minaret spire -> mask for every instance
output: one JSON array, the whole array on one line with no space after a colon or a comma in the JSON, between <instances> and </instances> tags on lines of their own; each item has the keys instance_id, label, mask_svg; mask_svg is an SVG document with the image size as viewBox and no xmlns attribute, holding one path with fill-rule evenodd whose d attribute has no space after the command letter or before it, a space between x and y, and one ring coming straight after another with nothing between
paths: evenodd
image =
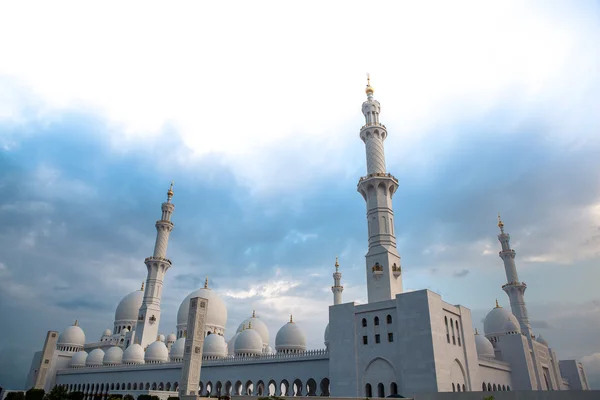
<instances>
[{"instance_id":1,"label":"minaret spire","mask_svg":"<svg viewBox=\"0 0 600 400\"><path fill-rule=\"evenodd\" d=\"M369 248L366 258L368 297L368 303L394 299L396 295L403 292L400 259L396 246L396 240L394 228L394 216L392 204L392 198L398 187L398 180L386 171L384 147L384 141L387 136L387 128L379 122L380 103L373 98L374 89L371 85L369 73L367 76L367 85L365 91L367 99L362 105L362 112L365 117L365 124L360 131L360 137L365 144L366 152L367 175L360 178L357 189L367 203L368 236Z\"/></svg>"},{"instance_id":2,"label":"minaret spire","mask_svg":"<svg viewBox=\"0 0 600 400\"><path fill-rule=\"evenodd\" d=\"M342 275L339 271L339 266L338 257L336 257L335 267L335 271L333 274L334 284L331 288L332 292L334 296L334 305L342 304L342 297L343 287L341 284L341 279Z\"/></svg>"},{"instance_id":3,"label":"minaret spire","mask_svg":"<svg viewBox=\"0 0 600 400\"><path fill-rule=\"evenodd\" d=\"M526 305L524 300L524 296L527 286L524 282L520 283L515 263L515 251L510 248L510 235L504 231L504 225L498 213L498 225L500 232L498 239L501 244L501 250L498 255L503 260L507 279L507 283L502 286L509 298L511 310L519 322L522 333L529 337L533 336L533 332L529 320Z\"/></svg>"},{"instance_id":4,"label":"minaret spire","mask_svg":"<svg viewBox=\"0 0 600 400\"><path fill-rule=\"evenodd\" d=\"M167 193L167 201L162 203L161 210L162 210L161 219L155 223L157 233L153 255L145 259L145 263L147 268L147 273L146 286L142 285L142 290L144 290L144 297L138 315L138 320L135 333L135 342L139 343L144 348L155 340L158 335L161 311L160 304L162 293L163 280L166 272L171 266L171 261L166 258L169 237L174 225L171 221L171 217L175 206L171 202L173 195L173 180Z\"/></svg>"}]
</instances>

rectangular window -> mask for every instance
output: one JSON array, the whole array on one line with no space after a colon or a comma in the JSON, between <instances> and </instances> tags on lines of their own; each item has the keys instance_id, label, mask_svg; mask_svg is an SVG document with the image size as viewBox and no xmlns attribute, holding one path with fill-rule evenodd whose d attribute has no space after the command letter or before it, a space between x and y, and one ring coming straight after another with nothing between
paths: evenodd
<instances>
[{"instance_id":1,"label":"rectangular window","mask_svg":"<svg viewBox=\"0 0 600 400\"><path fill-rule=\"evenodd\" d=\"M380 336L381 335L377 334L375 336L375 343L378 343L376 344L380 343Z\"/></svg>"},{"instance_id":2,"label":"rectangular window","mask_svg":"<svg viewBox=\"0 0 600 400\"><path fill-rule=\"evenodd\" d=\"M363 336L363 344L366 345L368 344L368 338L367 336Z\"/></svg>"},{"instance_id":3,"label":"rectangular window","mask_svg":"<svg viewBox=\"0 0 600 400\"><path fill-rule=\"evenodd\" d=\"M48 364L49 362L48 358L47 360L46 358L44 361L44 364Z\"/></svg>"},{"instance_id":4,"label":"rectangular window","mask_svg":"<svg viewBox=\"0 0 600 400\"><path fill-rule=\"evenodd\" d=\"M394 340L393 333L389 332L391 333L388 333L388 342L393 342Z\"/></svg>"}]
</instances>

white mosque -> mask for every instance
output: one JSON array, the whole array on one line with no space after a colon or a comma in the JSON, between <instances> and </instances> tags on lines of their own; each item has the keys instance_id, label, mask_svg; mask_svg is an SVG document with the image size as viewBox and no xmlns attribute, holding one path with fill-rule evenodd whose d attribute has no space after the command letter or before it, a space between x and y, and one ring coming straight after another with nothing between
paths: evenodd
<instances>
[{"instance_id":1,"label":"white mosque","mask_svg":"<svg viewBox=\"0 0 600 400\"><path fill-rule=\"evenodd\" d=\"M519 279L509 237L499 217L500 256L508 279L502 287L510 300L510 309L496 305L485 318L483 334L474 330L470 309L447 303L436 293L426 290L403 293L403 271L396 245L392 199L399 185L397 179L386 171L384 149L387 130L379 121L380 103L373 98L374 91L369 82L366 88L367 100L361 105L366 121L359 134L366 147L367 175L359 179L357 190L367 202L368 250L366 257L366 280L369 301L365 304L343 303L341 275L336 259L332 290L334 305L329 307L329 324L324 328L324 349L308 349L302 328L291 319L276 333L274 345L268 328L255 313L240 323L236 333L226 332L227 306L216 291L212 291L206 279L204 286L189 294L182 302L177 313L176 334L162 335L173 328L161 326L161 299L164 275L173 264L166 256L169 235L174 226L171 219L174 210L172 184L156 225L157 236L153 255L145 259L147 278L141 289L126 295L117 306L113 326L89 342L77 321L62 332L49 331L42 349L34 355L26 386L49 390L58 384L72 391L83 391L88 399L104 398L111 394L153 394L163 399L177 395L181 375L190 299L196 297L208 298L200 387L201 395L253 395L322 396L364 398L436 392L570 390L590 390L582 364L575 360L559 360L553 348L531 329L524 297L527 285Z\"/></svg>"}]
</instances>

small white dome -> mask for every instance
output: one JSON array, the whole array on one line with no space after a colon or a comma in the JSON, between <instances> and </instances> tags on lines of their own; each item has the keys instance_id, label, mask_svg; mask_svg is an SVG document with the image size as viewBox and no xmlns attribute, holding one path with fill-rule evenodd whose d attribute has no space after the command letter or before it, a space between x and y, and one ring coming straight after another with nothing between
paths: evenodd
<instances>
[{"instance_id":1,"label":"small white dome","mask_svg":"<svg viewBox=\"0 0 600 400\"><path fill-rule=\"evenodd\" d=\"M223 300L219 297L217 293L213 291L209 288L205 287L196 290L189 294L183 301L178 309L177 320L177 330L186 330L189 310L190 299L196 297L200 297L208 299L208 308L205 323L205 331L213 333L216 331L224 332L227 321L227 309ZM207 282L204 286L208 286Z\"/></svg>"},{"instance_id":2,"label":"small white dome","mask_svg":"<svg viewBox=\"0 0 600 400\"><path fill-rule=\"evenodd\" d=\"M547 341L543 338L541 334L539 335L538 336L536 340L537 342L548 347L549 346Z\"/></svg>"},{"instance_id":3,"label":"small white dome","mask_svg":"<svg viewBox=\"0 0 600 400\"><path fill-rule=\"evenodd\" d=\"M519 324L516 318L510 311L499 306L497 306L488 313L484 320L484 331L486 336L501 335L506 332L506 323L511 319L518 328Z\"/></svg>"},{"instance_id":4,"label":"small white dome","mask_svg":"<svg viewBox=\"0 0 600 400\"><path fill-rule=\"evenodd\" d=\"M224 337L217 334L212 334L205 337L203 347L203 356L208 357L219 357L219 358L227 356L227 345L225 341Z\"/></svg>"},{"instance_id":5,"label":"small white dome","mask_svg":"<svg viewBox=\"0 0 600 400\"><path fill-rule=\"evenodd\" d=\"M236 332L238 333L247 328L253 329L257 331L260 335L263 343L263 346L267 346L270 340L270 336L268 328L266 324L256 316L256 315L253 311L253 315L242 322L238 327Z\"/></svg>"},{"instance_id":6,"label":"small white dome","mask_svg":"<svg viewBox=\"0 0 600 400\"><path fill-rule=\"evenodd\" d=\"M164 342L165 342L165 338L164 334L160 334L158 338L159 341Z\"/></svg>"},{"instance_id":7,"label":"small white dome","mask_svg":"<svg viewBox=\"0 0 600 400\"><path fill-rule=\"evenodd\" d=\"M106 365L110 365L121 364L122 362L123 355L123 351L120 347L116 346L112 346L114 347L109 348L106 352L103 359L103 364Z\"/></svg>"},{"instance_id":8,"label":"small white dome","mask_svg":"<svg viewBox=\"0 0 600 400\"><path fill-rule=\"evenodd\" d=\"M521 332L518 322L515 317L514 319L510 319L505 323L504 328L504 333L507 334L520 334Z\"/></svg>"},{"instance_id":9,"label":"small white dome","mask_svg":"<svg viewBox=\"0 0 600 400\"><path fill-rule=\"evenodd\" d=\"M79 367L85 367L86 365L86 361L88 354L88 353L82 350L73 355L70 362L70 367L74 368Z\"/></svg>"},{"instance_id":10,"label":"small white dome","mask_svg":"<svg viewBox=\"0 0 600 400\"><path fill-rule=\"evenodd\" d=\"M235 353L235 341L239 335L239 333L237 333L227 342L228 354L229 355L234 355Z\"/></svg>"},{"instance_id":11,"label":"small white dome","mask_svg":"<svg viewBox=\"0 0 600 400\"><path fill-rule=\"evenodd\" d=\"M475 335L475 341L477 353L480 358L482 357L489 358L494 358L495 354L493 346L491 342L484 336L477 333Z\"/></svg>"},{"instance_id":12,"label":"small white dome","mask_svg":"<svg viewBox=\"0 0 600 400\"><path fill-rule=\"evenodd\" d=\"M290 321L279 330L276 336L276 343L275 343L277 352L283 351L284 352L302 352L306 350L306 339L304 334L296 324L290 320Z\"/></svg>"},{"instance_id":13,"label":"small white dome","mask_svg":"<svg viewBox=\"0 0 600 400\"><path fill-rule=\"evenodd\" d=\"M62 346L83 346L85 343L85 335L82 329L78 325L76 320L74 325L67 327L60 335L57 342L57 345Z\"/></svg>"},{"instance_id":14,"label":"small white dome","mask_svg":"<svg viewBox=\"0 0 600 400\"><path fill-rule=\"evenodd\" d=\"M122 363L127 364L144 364L144 350L141 345L136 343L132 344L124 351L122 359Z\"/></svg>"},{"instance_id":15,"label":"small white dome","mask_svg":"<svg viewBox=\"0 0 600 400\"><path fill-rule=\"evenodd\" d=\"M123 298L118 305L115 312L115 322L120 321L137 321L138 313L143 301L144 291L142 290L137 290L130 293Z\"/></svg>"},{"instance_id":16,"label":"small white dome","mask_svg":"<svg viewBox=\"0 0 600 400\"><path fill-rule=\"evenodd\" d=\"M324 336L324 343L327 348L328 348L329 344L329 323L328 323L325 329Z\"/></svg>"},{"instance_id":17,"label":"small white dome","mask_svg":"<svg viewBox=\"0 0 600 400\"><path fill-rule=\"evenodd\" d=\"M89 354L86 359L86 366L99 366L103 365L103 359L105 354L104 351L99 348L97 348L92 351Z\"/></svg>"},{"instance_id":18,"label":"small white dome","mask_svg":"<svg viewBox=\"0 0 600 400\"><path fill-rule=\"evenodd\" d=\"M183 359L184 354L185 342L186 338L180 338L174 343L172 347L169 355L171 361L179 361Z\"/></svg>"},{"instance_id":19,"label":"small white dome","mask_svg":"<svg viewBox=\"0 0 600 400\"><path fill-rule=\"evenodd\" d=\"M149 345L146 350L144 359L146 363L167 362L169 355L169 351L163 341L157 340Z\"/></svg>"},{"instance_id":20,"label":"small white dome","mask_svg":"<svg viewBox=\"0 0 600 400\"><path fill-rule=\"evenodd\" d=\"M266 345L268 346L265 346L263 350L263 354L270 355L274 353L273 350L270 345Z\"/></svg>"},{"instance_id":21,"label":"small white dome","mask_svg":"<svg viewBox=\"0 0 600 400\"><path fill-rule=\"evenodd\" d=\"M129 331L129 329L127 328L123 328L121 332L121 336L125 336Z\"/></svg>"},{"instance_id":22,"label":"small white dome","mask_svg":"<svg viewBox=\"0 0 600 400\"><path fill-rule=\"evenodd\" d=\"M106 329L103 334L103 336L112 336L112 331L110 329Z\"/></svg>"},{"instance_id":23,"label":"small white dome","mask_svg":"<svg viewBox=\"0 0 600 400\"><path fill-rule=\"evenodd\" d=\"M252 329L246 329L240 332L235 341L234 349L235 355L245 355L243 354L257 355L261 354L263 350L263 345L262 340L259 333Z\"/></svg>"},{"instance_id":24,"label":"small white dome","mask_svg":"<svg viewBox=\"0 0 600 400\"><path fill-rule=\"evenodd\" d=\"M168 335L166 339L167 342L170 342L174 343L177 339L175 334L173 333L172 333Z\"/></svg>"}]
</instances>

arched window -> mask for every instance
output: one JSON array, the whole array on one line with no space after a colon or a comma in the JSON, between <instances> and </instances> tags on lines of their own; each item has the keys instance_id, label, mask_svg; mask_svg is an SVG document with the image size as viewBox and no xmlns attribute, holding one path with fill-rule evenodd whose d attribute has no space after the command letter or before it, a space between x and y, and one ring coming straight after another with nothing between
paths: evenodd
<instances>
[{"instance_id":1,"label":"arched window","mask_svg":"<svg viewBox=\"0 0 600 400\"><path fill-rule=\"evenodd\" d=\"M378 386L378 397L381 398L385 398L385 391L383 383L379 383Z\"/></svg>"},{"instance_id":2,"label":"arched window","mask_svg":"<svg viewBox=\"0 0 600 400\"><path fill-rule=\"evenodd\" d=\"M497 387L496 384L492 384L494 385L491 387L493 387L493 391L497 391Z\"/></svg>"},{"instance_id":3,"label":"arched window","mask_svg":"<svg viewBox=\"0 0 600 400\"><path fill-rule=\"evenodd\" d=\"M368 398L373 397L372 394L372 389L370 384L368 382L365 387L365 396Z\"/></svg>"},{"instance_id":4,"label":"arched window","mask_svg":"<svg viewBox=\"0 0 600 400\"><path fill-rule=\"evenodd\" d=\"M510 386L507 385L507 391L510 391Z\"/></svg>"},{"instance_id":5,"label":"arched window","mask_svg":"<svg viewBox=\"0 0 600 400\"><path fill-rule=\"evenodd\" d=\"M367 321L364 317L362 320L362 327L366 327L367 325Z\"/></svg>"},{"instance_id":6,"label":"arched window","mask_svg":"<svg viewBox=\"0 0 600 400\"><path fill-rule=\"evenodd\" d=\"M458 345L461 346L460 332L459 331L458 321L456 319L455 323L456 329L456 333L458 341Z\"/></svg>"},{"instance_id":7,"label":"arched window","mask_svg":"<svg viewBox=\"0 0 600 400\"><path fill-rule=\"evenodd\" d=\"M455 331L453 319L451 317L450 322L450 324L452 332L452 341L455 346L456 344Z\"/></svg>"},{"instance_id":8,"label":"arched window","mask_svg":"<svg viewBox=\"0 0 600 400\"><path fill-rule=\"evenodd\" d=\"M465 384L462 384L462 391L465 392L466 392L466 389Z\"/></svg>"},{"instance_id":9,"label":"arched window","mask_svg":"<svg viewBox=\"0 0 600 400\"><path fill-rule=\"evenodd\" d=\"M390 386L390 393L391 395L395 395L398 394L398 388L396 383L394 382L392 382Z\"/></svg>"},{"instance_id":10,"label":"arched window","mask_svg":"<svg viewBox=\"0 0 600 400\"><path fill-rule=\"evenodd\" d=\"M445 322L446 332L447 342L450 343L450 337L449 333L448 320L447 316L444 317Z\"/></svg>"},{"instance_id":11,"label":"arched window","mask_svg":"<svg viewBox=\"0 0 600 400\"><path fill-rule=\"evenodd\" d=\"M487 388L488 390L486 391L492 391L492 387L490 383L487 384Z\"/></svg>"},{"instance_id":12,"label":"arched window","mask_svg":"<svg viewBox=\"0 0 600 400\"><path fill-rule=\"evenodd\" d=\"M388 314L386 318L386 320L387 324L391 324L392 322L392 316Z\"/></svg>"},{"instance_id":13,"label":"arched window","mask_svg":"<svg viewBox=\"0 0 600 400\"><path fill-rule=\"evenodd\" d=\"M374 317L374 325L377 326L379 325L379 319L376 315L376 317Z\"/></svg>"},{"instance_id":14,"label":"arched window","mask_svg":"<svg viewBox=\"0 0 600 400\"><path fill-rule=\"evenodd\" d=\"M482 391L487 391L487 387L485 383L486 382L483 382L482 387Z\"/></svg>"},{"instance_id":15,"label":"arched window","mask_svg":"<svg viewBox=\"0 0 600 400\"><path fill-rule=\"evenodd\" d=\"M461 386L459 382L456 386L457 390L457 392L461 392Z\"/></svg>"},{"instance_id":16,"label":"arched window","mask_svg":"<svg viewBox=\"0 0 600 400\"><path fill-rule=\"evenodd\" d=\"M502 391L506 391L506 386L504 385L502 385Z\"/></svg>"},{"instance_id":17,"label":"arched window","mask_svg":"<svg viewBox=\"0 0 600 400\"><path fill-rule=\"evenodd\" d=\"M452 391L455 392L456 390L455 385L456 384L452 383Z\"/></svg>"}]
</instances>

